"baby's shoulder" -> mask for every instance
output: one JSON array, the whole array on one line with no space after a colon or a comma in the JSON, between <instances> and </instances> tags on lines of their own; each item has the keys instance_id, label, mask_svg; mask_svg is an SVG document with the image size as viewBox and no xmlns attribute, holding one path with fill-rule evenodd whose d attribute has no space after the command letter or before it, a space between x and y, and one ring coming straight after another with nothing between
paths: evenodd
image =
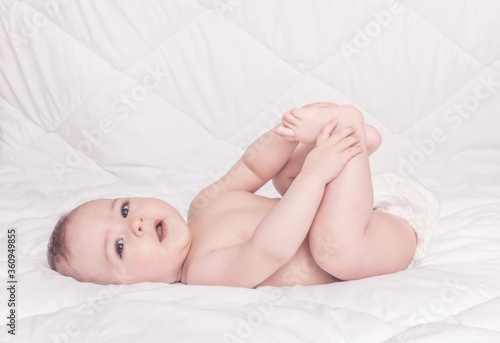
<instances>
[{"instance_id":1,"label":"baby's shoulder","mask_svg":"<svg viewBox=\"0 0 500 343\"><path fill-rule=\"evenodd\" d=\"M189 208L188 215L188 220L206 211L212 211L216 209L220 210L228 205L235 202L240 201L244 198L245 194L243 193L251 194L243 191L225 191L223 192L215 188L210 188L210 186L198 193L192 201Z\"/></svg>"},{"instance_id":2,"label":"baby's shoulder","mask_svg":"<svg viewBox=\"0 0 500 343\"><path fill-rule=\"evenodd\" d=\"M223 216L224 214L238 212L242 213L248 211L268 208L276 203L279 199L270 198L245 191L238 190L236 191L216 192L212 193L208 192L200 192L191 202L188 214L188 221L199 215L210 216Z\"/></svg>"}]
</instances>

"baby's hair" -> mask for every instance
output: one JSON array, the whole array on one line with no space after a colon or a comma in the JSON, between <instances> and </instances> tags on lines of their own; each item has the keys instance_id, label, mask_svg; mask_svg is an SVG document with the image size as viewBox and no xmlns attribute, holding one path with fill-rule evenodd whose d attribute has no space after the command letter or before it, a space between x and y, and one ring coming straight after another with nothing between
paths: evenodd
<instances>
[{"instance_id":1,"label":"baby's hair","mask_svg":"<svg viewBox=\"0 0 500 343\"><path fill-rule=\"evenodd\" d=\"M66 242L65 236L67 227L71 217L72 212L62 215L56 224L49 240L47 247L47 259L50 266L54 271L57 271L58 266L62 260L68 261L68 248Z\"/></svg>"}]
</instances>

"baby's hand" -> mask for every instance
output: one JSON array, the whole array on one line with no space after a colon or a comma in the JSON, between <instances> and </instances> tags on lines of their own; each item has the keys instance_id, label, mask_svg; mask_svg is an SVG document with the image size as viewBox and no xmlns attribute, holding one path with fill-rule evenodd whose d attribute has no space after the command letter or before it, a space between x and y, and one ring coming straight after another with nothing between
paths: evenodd
<instances>
[{"instance_id":1,"label":"baby's hand","mask_svg":"<svg viewBox=\"0 0 500 343\"><path fill-rule=\"evenodd\" d=\"M317 104L311 104L299 109L293 109L282 116L282 124L277 128L276 132L285 139L311 145L315 144L317 136L326 123L328 123L334 114L335 109L338 105L327 103L321 103Z\"/></svg>"},{"instance_id":2,"label":"baby's hand","mask_svg":"<svg viewBox=\"0 0 500 343\"><path fill-rule=\"evenodd\" d=\"M350 159L362 152L362 147L359 145L360 139L356 134L356 130L353 126L349 126L334 132L338 123L338 119L332 119L321 130L317 137L316 143L316 147L310 151L304 162L301 173L311 174L323 181L327 184L338 176Z\"/></svg>"}]
</instances>

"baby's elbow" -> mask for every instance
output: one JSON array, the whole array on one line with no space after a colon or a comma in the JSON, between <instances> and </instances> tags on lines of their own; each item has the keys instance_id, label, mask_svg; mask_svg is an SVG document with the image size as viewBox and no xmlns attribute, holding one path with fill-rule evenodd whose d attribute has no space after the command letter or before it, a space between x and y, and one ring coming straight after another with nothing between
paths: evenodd
<instances>
[{"instance_id":1,"label":"baby's elbow","mask_svg":"<svg viewBox=\"0 0 500 343\"><path fill-rule=\"evenodd\" d=\"M254 243L254 244L251 243L252 247L251 251L256 260L261 264L272 269L276 269L276 270L284 265L290 260L293 255L285 246L276 244L262 246Z\"/></svg>"}]
</instances>

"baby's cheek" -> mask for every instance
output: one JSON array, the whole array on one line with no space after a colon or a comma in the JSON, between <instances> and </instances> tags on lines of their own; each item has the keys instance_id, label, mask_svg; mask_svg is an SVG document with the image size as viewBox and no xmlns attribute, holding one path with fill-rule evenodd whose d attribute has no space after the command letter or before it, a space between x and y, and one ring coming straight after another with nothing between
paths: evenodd
<instances>
[{"instance_id":1,"label":"baby's cheek","mask_svg":"<svg viewBox=\"0 0 500 343\"><path fill-rule=\"evenodd\" d=\"M133 265L129 270L128 274L129 278L133 279L134 283L151 281L151 278L156 274L156 270L153 268L151 263L146 261L137 261L139 260L135 261Z\"/></svg>"},{"instance_id":2,"label":"baby's cheek","mask_svg":"<svg viewBox=\"0 0 500 343\"><path fill-rule=\"evenodd\" d=\"M137 249L133 255L128 256L127 263L127 269L132 273L139 275L146 272L151 267L154 256L146 249Z\"/></svg>"}]
</instances>

